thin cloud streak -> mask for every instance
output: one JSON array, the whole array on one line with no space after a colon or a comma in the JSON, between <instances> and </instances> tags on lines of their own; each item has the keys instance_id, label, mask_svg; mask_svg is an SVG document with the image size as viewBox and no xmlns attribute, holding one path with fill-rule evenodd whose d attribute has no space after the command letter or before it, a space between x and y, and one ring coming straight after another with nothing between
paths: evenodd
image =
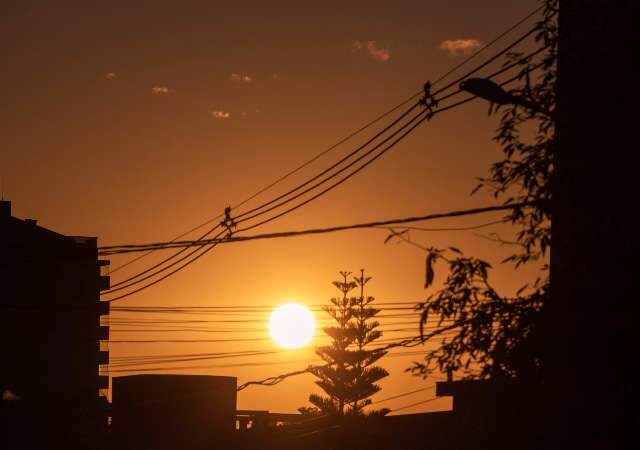
<instances>
[{"instance_id":1,"label":"thin cloud streak","mask_svg":"<svg viewBox=\"0 0 640 450\"><path fill-rule=\"evenodd\" d=\"M442 50L447 51L453 56L468 55L481 46L482 42L478 40L474 39L457 39L453 40L445 40L441 43L439 48Z\"/></svg>"},{"instance_id":2,"label":"thin cloud streak","mask_svg":"<svg viewBox=\"0 0 640 450\"><path fill-rule=\"evenodd\" d=\"M253 80L251 76L244 74L232 73L230 77L232 81L247 83L251 82Z\"/></svg>"},{"instance_id":3,"label":"thin cloud streak","mask_svg":"<svg viewBox=\"0 0 640 450\"><path fill-rule=\"evenodd\" d=\"M160 95L165 95L169 93L170 92L168 87L164 86L155 86L151 88L152 93Z\"/></svg>"},{"instance_id":4,"label":"thin cloud streak","mask_svg":"<svg viewBox=\"0 0 640 450\"><path fill-rule=\"evenodd\" d=\"M367 49L371 57L381 62L388 62L391 57L391 53L389 49L380 47L377 47L375 41L367 41Z\"/></svg>"},{"instance_id":5,"label":"thin cloud streak","mask_svg":"<svg viewBox=\"0 0 640 450\"><path fill-rule=\"evenodd\" d=\"M351 46L351 51L354 53L358 52L364 49L368 53L370 57L377 61L385 63L389 61L391 57L391 51L387 48L379 47L374 40L364 41L354 40Z\"/></svg>"},{"instance_id":6,"label":"thin cloud streak","mask_svg":"<svg viewBox=\"0 0 640 450\"><path fill-rule=\"evenodd\" d=\"M216 111L211 111L211 116L216 119L229 119L231 116L232 115L228 112L227 111L215 110Z\"/></svg>"}]
</instances>

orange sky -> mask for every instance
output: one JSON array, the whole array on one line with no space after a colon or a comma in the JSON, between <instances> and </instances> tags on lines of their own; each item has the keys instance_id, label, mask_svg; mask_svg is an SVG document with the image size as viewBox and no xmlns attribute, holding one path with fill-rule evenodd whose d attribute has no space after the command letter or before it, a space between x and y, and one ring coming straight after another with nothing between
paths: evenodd
<instances>
[{"instance_id":1,"label":"orange sky","mask_svg":"<svg viewBox=\"0 0 640 450\"><path fill-rule=\"evenodd\" d=\"M465 57L439 47L445 40L472 39L486 42L534 9L536 1L464 1L454 2L347 2L204 2L109 2L102 5L51 1L48 6L10 6L0 19L0 32L6 48L0 162L5 197L13 201L13 214L22 218L37 218L41 225L66 234L98 236L100 245L167 240L223 211L226 205L237 203L421 88L426 79L435 79ZM366 270L373 278L368 292L380 301L416 301L423 298L424 254L408 245L383 244L385 231L366 230L311 237L221 245L187 270L117 305L277 305L287 300L319 305L338 293L331 284L339 270ZM359 175L309 206L261 228L260 232L316 227L440 212L493 204L488 194L468 195L501 151L491 140L497 121L487 115L486 103L475 102L436 117ZM415 233L412 238L430 246L455 246L496 263L496 283L506 294L522 286L532 269L514 271L498 264L510 251L468 232ZM303 376L274 387L253 387L239 394L240 408L295 411L315 389L312 376ZM111 356L194 353L271 348L274 344L264 343L110 345ZM238 376L241 382L301 368L301 363L285 363L311 357L307 349L250 361L277 361L283 365L223 368L191 372ZM422 387L425 381L402 372L416 356L383 359L380 364L390 371L378 399ZM313 175L365 140L362 136L328 155L256 201L264 200ZM431 223L425 226L466 226L497 219L500 213ZM148 266L157 259L147 258L112 276L115 282ZM390 409L429 398L432 391L386 403ZM448 408L447 398L404 411L415 412ZM159 333L137 333L136 339L158 338ZM509 236L508 227L487 229ZM114 267L129 257L112 257ZM194 332L181 338L203 338Z\"/></svg>"}]
</instances>

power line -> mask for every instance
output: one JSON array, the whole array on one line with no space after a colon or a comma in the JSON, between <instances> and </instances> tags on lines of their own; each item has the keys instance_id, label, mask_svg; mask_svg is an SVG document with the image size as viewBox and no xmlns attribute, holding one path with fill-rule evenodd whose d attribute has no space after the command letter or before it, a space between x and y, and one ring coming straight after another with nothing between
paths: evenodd
<instances>
[{"instance_id":1,"label":"power line","mask_svg":"<svg viewBox=\"0 0 640 450\"><path fill-rule=\"evenodd\" d=\"M341 184L345 181L353 176L370 164L395 145L413 130L417 126L425 120L433 115L425 114L419 121L410 128L391 144L371 159L345 177L314 196L292 207L277 215L245 228L238 231L246 231L274 220L299 208L312 201ZM208 252L212 248L208 248L194 258L162 278L127 294L108 300L113 301L132 295L153 285L192 263ZM457 103L437 110L436 112L443 112L468 102L476 97L471 97ZM520 77L516 76L511 79L500 84L504 85ZM167 269L165 268L145 278L145 279L158 274ZM188 257L198 251L196 248ZM418 114L414 119L420 116ZM175 265L177 262L171 265ZM187 257L180 260L181 261Z\"/></svg>"},{"instance_id":2,"label":"power line","mask_svg":"<svg viewBox=\"0 0 640 450\"><path fill-rule=\"evenodd\" d=\"M409 127L400 136L370 159L354 170L343 178L311 197L299 203L276 215L249 226L243 228L237 231L240 232L247 231L263 225L290 213L294 211L336 188L360 172L386 153L401 141L426 120L430 118L429 114L425 110L415 116L406 124L388 138L361 157L357 161L368 155L378 148L382 144L402 130L406 127Z\"/></svg>"},{"instance_id":3,"label":"power line","mask_svg":"<svg viewBox=\"0 0 640 450\"><path fill-rule=\"evenodd\" d=\"M183 323L246 323L257 322L264 323L268 321L268 317L263 314L255 314L244 316L235 312L231 317L244 317L231 319L226 318L222 319L213 319L209 318L199 319L188 318L184 319L179 318L171 319L159 319L147 317L135 317L112 315L110 322L111 324L118 323L147 323L160 324ZM417 312L413 313L393 314L376 316L377 319L386 318L392 318L419 317L420 313ZM332 320L328 315L315 319L316 323L328 322Z\"/></svg>"},{"instance_id":4,"label":"power line","mask_svg":"<svg viewBox=\"0 0 640 450\"><path fill-rule=\"evenodd\" d=\"M182 238L203 227L213 222L222 218L224 214L220 214L210 219L191 229L173 238L170 242L172 242ZM110 273L114 273L135 262L149 255L150 252L132 259L120 265L110 269ZM204 235L205 236L217 228L217 226ZM158 266L154 266L146 271L151 270Z\"/></svg>"},{"instance_id":5,"label":"power line","mask_svg":"<svg viewBox=\"0 0 640 450\"><path fill-rule=\"evenodd\" d=\"M428 117L424 112L414 116L414 120L423 114L423 117L391 144L384 149L378 154L350 174L314 196L295 206L275 216L258 223L238 231L245 231L256 227L276 219L297 209L331 190L353 176L365 167L370 164L400 141ZM189 265L211 250L211 246L189 261L175 270L157 280L131 292L108 300L107 301L112 302L130 296L156 284L166 278L181 270ZM112 292L130 287L154 276L177 264L202 249L202 240L193 243L192 246L199 245L199 248L187 255L174 262L170 265L137 281L125 286L120 287L110 291ZM403 126L400 130L391 135L394 136L405 127ZM221 232L217 237L223 233ZM377 145L374 150L378 147Z\"/></svg>"},{"instance_id":6,"label":"power line","mask_svg":"<svg viewBox=\"0 0 640 450\"><path fill-rule=\"evenodd\" d=\"M234 324L249 323L267 324L267 320L255 319L254 320L240 321L219 321L215 320L211 321L198 321L194 322L188 321L154 322L149 321L127 320L123 320L112 322L111 321L110 326L118 326L155 327L149 329L159 329L157 327L175 327L180 325L203 324L217 324L221 323L226 324L230 323ZM417 326L420 317L417 314L415 320L399 322L387 322L383 325L387 326L410 325L414 324ZM328 319L324 322L318 325L322 327L332 324Z\"/></svg>"},{"instance_id":7,"label":"power line","mask_svg":"<svg viewBox=\"0 0 640 450\"><path fill-rule=\"evenodd\" d=\"M504 219L499 219L501 220L492 221L477 225L473 226L465 227L453 227L431 228L409 226L405 226L401 227L403 229L420 231L431 232L454 231L467 231L479 229L484 228L495 225L505 223ZM376 228L392 231L392 227L381 226Z\"/></svg>"},{"instance_id":8,"label":"power line","mask_svg":"<svg viewBox=\"0 0 640 450\"><path fill-rule=\"evenodd\" d=\"M119 287L128 282L138 278L157 268L161 266L180 255L182 253L188 249L184 248L183 249L173 254L152 266L126 279L119 282L113 284L108 291L103 294L108 294L127 287L128 286ZM219 225L211 229L197 239L198 241L207 237L211 233L217 229ZM171 240L170 242L174 242L178 240L178 237ZM145 255L150 254L146 253Z\"/></svg>"},{"instance_id":9,"label":"power line","mask_svg":"<svg viewBox=\"0 0 640 450\"><path fill-rule=\"evenodd\" d=\"M262 317L274 311L277 307L273 306L269 306L261 309L229 310L203 309L188 309L184 310L179 308L155 309L123 309L112 311L112 313L145 313L149 314L154 313L175 313L211 316L223 316L227 319L229 316L254 317ZM380 313L376 317L388 317L404 315L412 315L417 314L417 310L413 307L380 307L375 309ZM326 311L321 307L306 307L311 312L323 313ZM205 319L189 319L192 320L207 320Z\"/></svg>"},{"instance_id":10,"label":"power line","mask_svg":"<svg viewBox=\"0 0 640 450\"><path fill-rule=\"evenodd\" d=\"M168 273L157 279L141 287L129 292L110 299L104 300L110 303L119 300L123 299L140 292L160 282L185 268L186 267L196 261L214 248L215 248L215 245L212 245L197 255L192 259L181 266ZM192 252L187 257L192 255L202 248L201 247ZM161 272L155 273L157 274Z\"/></svg>"},{"instance_id":11,"label":"power line","mask_svg":"<svg viewBox=\"0 0 640 450\"><path fill-rule=\"evenodd\" d=\"M276 361L253 362L220 364L206 365L174 366L154 367L132 368L123 368L109 369L108 373L125 373L148 372L171 370L197 370L217 368L244 367L269 366L278 366L305 363L312 363L318 360L316 359L298 359L300 360ZM386 357L395 357L410 356L402 353L388 354Z\"/></svg>"},{"instance_id":12,"label":"power line","mask_svg":"<svg viewBox=\"0 0 640 450\"><path fill-rule=\"evenodd\" d=\"M461 105L470 101L475 97L470 98L426 114L420 121L403 134L391 145L352 172L346 177L338 182L307 200L279 214L268 219L248 227L238 230L238 232L246 231L269 222L277 218L287 214L297 209L336 187L359 172L373 162L407 135L418 125L425 120L433 117L436 113L440 113ZM405 127L420 115L417 115L393 134L384 140L375 147L341 170L327 178L317 185L280 204L273 207L263 212L267 212L277 207L287 203L323 183L327 181L365 157ZM536 29L535 27L518 40L465 76L465 78L474 73L508 51L520 42L531 35ZM506 66L489 76L490 79L520 64L522 60L512 63ZM449 98L463 91L459 90L438 100L440 101ZM518 76L500 84L505 85L518 78ZM239 221L239 223L262 214L260 213ZM542 51L544 49L538 49L525 59ZM444 89L442 89L436 92L440 92Z\"/></svg>"},{"instance_id":13,"label":"power line","mask_svg":"<svg viewBox=\"0 0 640 450\"><path fill-rule=\"evenodd\" d=\"M241 338L239 339L164 339L142 340L109 340L109 344L140 344L163 343L219 343L254 342L271 340L271 338Z\"/></svg>"},{"instance_id":14,"label":"power line","mask_svg":"<svg viewBox=\"0 0 640 450\"><path fill-rule=\"evenodd\" d=\"M108 340L109 345L114 344L145 344L168 343L186 343L190 344L195 343L227 343L250 342L261 342L272 341L272 338L268 337L263 337L259 338L245 338L223 339L159 339L137 340Z\"/></svg>"},{"instance_id":15,"label":"power line","mask_svg":"<svg viewBox=\"0 0 640 450\"><path fill-rule=\"evenodd\" d=\"M237 209L278 184L333 150L339 146L394 112L412 100L419 96L422 92L418 92L398 104L370 121L355 131L340 140L336 143L324 150L302 164L291 170L237 204L232 207L232 210ZM175 237L171 241L177 240L213 222L222 218L225 214L220 214L183 233ZM110 270L111 274L133 263L146 256L151 253L146 253Z\"/></svg>"},{"instance_id":16,"label":"power line","mask_svg":"<svg viewBox=\"0 0 640 450\"><path fill-rule=\"evenodd\" d=\"M512 48L531 34L536 28L536 27L496 55L461 78L453 82L436 92L438 93L452 86L459 81L468 76L476 72L487 65ZM463 64L464 64L484 50L488 48L509 32L516 28L527 19L538 11L541 8L538 8L524 19L519 22L503 33L466 60L446 74L439 78L434 84L445 78L448 74L452 72ZM397 109L412 99L416 97L416 94L393 108L351 135L329 149L330 150L341 144L343 142ZM309 161L301 166L270 185L235 207L236 208L245 203L260 193L274 185L311 162ZM307 181L306 183L290 191L263 205L248 212L243 213L242 216L262 208L266 205L270 204L277 200L293 192L311 181ZM173 239L175 240L211 222L215 219L222 217L219 215L199 226ZM316 179L324 173L330 170L345 159L344 159L311 180ZM378 136L396 123L399 119L376 136ZM352 152L347 158L354 154ZM313 161L319 157L319 156L311 160ZM114 271L122 267L122 266L115 269ZM410 110L404 113L407 114Z\"/></svg>"},{"instance_id":17,"label":"power line","mask_svg":"<svg viewBox=\"0 0 640 450\"><path fill-rule=\"evenodd\" d=\"M255 385L272 386L281 382L291 377L296 376L310 372L315 367L310 366L305 369L287 373L262 379L263 380L255 380L249 381L237 387L237 391L240 391L250 386ZM420 344L424 339L420 336L416 336L398 341L376 349L382 351L402 346L403 347L412 347Z\"/></svg>"},{"instance_id":18,"label":"power line","mask_svg":"<svg viewBox=\"0 0 640 450\"><path fill-rule=\"evenodd\" d=\"M241 223L267 213L289 202L298 198L308 192L325 183L337 175L365 157L374 150L397 134L399 130L384 140L374 148L334 174L315 185L298 194L292 198L271 207L264 211L254 214L252 214L286 197L325 175L358 153L396 125L410 113L419 106L419 102L415 104L394 121L363 144L358 147L347 155L318 174L281 195L259 206L234 217L235 223Z\"/></svg>"},{"instance_id":19,"label":"power line","mask_svg":"<svg viewBox=\"0 0 640 450\"><path fill-rule=\"evenodd\" d=\"M258 311L246 313L242 312L218 312L196 311L146 311L142 310L126 311L118 311L112 312L110 317L113 319L126 320L167 322L171 321L192 322L240 322L257 318L263 320L267 318L273 310L266 309ZM156 319L149 317L143 317L140 315L151 314L155 313L166 314L176 314L179 316L204 316L204 318L167 319L165 318ZM412 317L419 314L418 312L394 312L395 310L382 310L382 312L390 312L390 314L383 314L376 317L383 318ZM322 316L315 321L329 320L329 316ZM121 315L118 313L137 314L135 317ZM310 311L321 313L323 310L317 310L309 309ZM219 317L223 319L212 319L208 316ZM405 311L411 311L414 309L409 309Z\"/></svg>"},{"instance_id":20,"label":"power line","mask_svg":"<svg viewBox=\"0 0 640 450\"><path fill-rule=\"evenodd\" d=\"M419 91L376 118L346 137L297 168L275 181L235 207L234 209L242 205L299 170L371 126L422 94L423 92ZM544 8L540 6L500 34L473 54L434 81L431 85L435 85L477 56L491 47L505 36L513 31ZM480 66L464 76L465 78L489 64L521 42L540 27L535 27L527 33L498 54ZM462 81L462 79L458 79L438 91L438 93ZM255 210L243 213L242 215L246 215Z\"/></svg>"},{"instance_id":21,"label":"power line","mask_svg":"<svg viewBox=\"0 0 640 450\"><path fill-rule=\"evenodd\" d=\"M167 258L142 272L139 273L121 282L114 285L115 288L110 289L102 294L104 295L108 295L128 288L138 284L159 274L180 263L202 249L202 246L199 246L191 252L170 264L155 272L140 278L141 276L146 274L164 264L184 252L190 247L198 245L194 243L194 244L183 248L179 251ZM194 242L199 242L207 236L211 232L207 232ZM220 231L214 238L218 238L224 234L224 231ZM122 284L132 280L137 280L124 285Z\"/></svg>"},{"instance_id":22,"label":"power line","mask_svg":"<svg viewBox=\"0 0 640 450\"><path fill-rule=\"evenodd\" d=\"M232 210L237 209L271 188L283 181L357 135L374 124L378 122L420 95L420 92L406 99L369 122L357 130L292 170L285 174L239 203L233 206ZM244 215L262 208L295 191L318 178L360 150L369 143L396 124L418 105L414 105L399 118L380 132L366 143L358 148L358 149L310 180L294 189L248 212L242 213ZM170 240L175 241L208 224L223 217L222 213L208 220L186 232ZM111 272L115 272L150 254L146 253L123 264L111 270ZM145 273L161 264L174 258L178 254L175 254L158 264L142 273ZM217 228L217 226L207 232L204 237Z\"/></svg>"},{"instance_id":23,"label":"power line","mask_svg":"<svg viewBox=\"0 0 640 450\"><path fill-rule=\"evenodd\" d=\"M257 316L264 317L264 315L272 312L280 305L248 305L243 307L193 306L187 306L183 307L179 306L133 306L111 307L111 311L112 317L121 317L116 315L125 313L161 315L164 314L174 314L204 316L220 316L227 317L239 316L244 317ZM387 317L390 313L391 315L404 314L412 314L416 312L416 306L424 301L422 300L411 301L399 305L385 304L377 305L376 309L383 313L378 317ZM324 313L325 304L313 304L309 305L305 305L311 312Z\"/></svg>"},{"instance_id":24,"label":"power line","mask_svg":"<svg viewBox=\"0 0 640 450\"><path fill-rule=\"evenodd\" d=\"M184 310L188 309L199 310L201 309L227 311L225 310L234 310L243 311L247 309L270 309L274 308L274 305L253 305L234 305L188 306L178 305L180 306L115 306L111 307L112 310L121 311L152 309L175 309ZM377 306L376 309L382 309L387 308L387 305L414 305L419 303L422 301L388 301L384 301L376 302ZM325 304L311 304L305 306L318 309L327 305Z\"/></svg>"},{"instance_id":25,"label":"power line","mask_svg":"<svg viewBox=\"0 0 640 450\"><path fill-rule=\"evenodd\" d=\"M418 91L395 106L368 122L364 125L313 157L283 175L234 206L233 210L242 206L301 170L333 150L383 119L414 99L420 96L422 92ZM529 14L501 33L492 40L477 51L436 79L433 83L433 86L440 82L483 52L487 50L508 34L513 31L540 11L543 7L542 6L535 9ZM223 217L223 213L218 215L175 237L171 241L177 240ZM116 267L109 271L113 273L149 255L150 251Z\"/></svg>"},{"instance_id":26,"label":"power line","mask_svg":"<svg viewBox=\"0 0 640 450\"><path fill-rule=\"evenodd\" d=\"M521 66L528 61L550 47L550 44L539 48L517 60L507 64L494 72L483 77L487 79L492 79L512 69L512 68ZM455 91L439 98L438 101L442 101L447 100L463 92L461 89ZM478 71L475 69L466 75L464 79L456 80L459 81L463 81ZM500 86L503 86L509 82L519 78L517 76L507 81L501 82ZM536 68L542 65L542 64L535 66ZM534 71L534 68L530 69ZM436 96L436 93L432 94Z\"/></svg>"},{"instance_id":27,"label":"power line","mask_svg":"<svg viewBox=\"0 0 640 450\"><path fill-rule=\"evenodd\" d=\"M228 354L193 357L160 358L154 360L150 359L144 360L145 359L109 363L109 367L123 367L130 366L151 365L163 363L199 361L206 360L211 360L246 357L253 357L280 353L280 351L275 350L271 351L267 351L242 354Z\"/></svg>"},{"instance_id":28,"label":"power line","mask_svg":"<svg viewBox=\"0 0 640 450\"><path fill-rule=\"evenodd\" d=\"M391 410L391 412L395 412L406 409L414 407L420 405L430 403L437 400L441 399L443 397L435 397L433 398L407 405L397 408Z\"/></svg>"},{"instance_id":29,"label":"power line","mask_svg":"<svg viewBox=\"0 0 640 450\"><path fill-rule=\"evenodd\" d=\"M455 66L433 82L434 85L450 75L460 68L465 65L474 58L484 51L485 51L496 43L505 36L513 31L525 22L527 21L544 8L544 4L534 10L523 18L507 29L501 33L492 40L477 51Z\"/></svg>"},{"instance_id":30,"label":"power line","mask_svg":"<svg viewBox=\"0 0 640 450\"><path fill-rule=\"evenodd\" d=\"M418 123L412 126L408 131L404 133L388 147L341 180L307 200L277 215L256 224L244 228L237 231L238 232L246 231L276 219L306 204L322 195L340 184L356 174L374 161L384 153L396 144L410 132L420 123L429 117L424 115ZM371 150L343 169L322 182L303 192L303 194L325 182L349 167L375 150L383 143L387 141L414 120L425 112L423 111L412 119L399 130L386 139ZM198 240L196 241L176 241L159 244L160 249L183 247L187 242L190 245L205 245L212 242L212 240ZM520 64L532 56L540 52L543 49L539 49L534 52L521 59L506 66L489 76L490 79ZM433 114L445 111L461 105L477 98L473 96L449 106L437 109ZM129 248L135 246L104 246L99 248L103 251L118 248ZM502 86L508 84L520 78L519 74L499 84ZM231 237L217 242L227 242L242 239L242 237ZM531 71L535 70L540 67L543 63L541 63L530 68ZM446 97L450 97L463 91L459 90ZM151 248L153 244L146 246L139 246L145 248ZM273 208L283 205L289 201L277 205ZM105 252L104 255L114 254ZM125 251L116 253L127 253Z\"/></svg>"},{"instance_id":31,"label":"power line","mask_svg":"<svg viewBox=\"0 0 640 450\"><path fill-rule=\"evenodd\" d=\"M135 367L149 365L154 365L170 363L185 362L234 358L269 356L279 354L288 353L290 350L279 349L275 350L256 350L233 352L200 353L196 354L154 355L138 355L115 358L108 364L109 368ZM404 357L409 356L422 355L423 351L411 351L407 352L388 353L385 357ZM195 368L198 366L185 366L181 368ZM283 361L282 364L289 364L289 361ZM304 349L310 351L315 351L315 349ZM168 367L168 369L177 367Z\"/></svg>"},{"instance_id":32,"label":"power line","mask_svg":"<svg viewBox=\"0 0 640 450\"><path fill-rule=\"evenodd\" d=\"M393 122L373 137L336 163L332 165L319 174L303 183L295 188L235 218L241 217L261 209L291 194L326 174L357 153L397 124L419 105L416 103ZM257 213L238 222L243 222L267 213L276 208L301 196L320 185L325 183L370 153L371 151L343 169L310 188L288 200L259 213ZM126 288L136 283L133 283L127 286L117 287L123 284L139 277L175 258L185 250L183 249L142 272L113 285L118 289L110 289L105 295ZM220 225L217 225L208 231L197 240L201 240L217 229ZM407 102L405 102L389 111L394 111ZM185 257L167 267L168 268L185 259ZM209 223L215 219L223 217L220 215L205 223ZM171 242L175 241L187 233L175 238ZM151 274L153 275L137 281L139 282L156 274ZM391 135L395 136L397 132ZM243 201L241 204L247 203ZM387 138L383 143L390 138ZM235 208L241 205L236 205ZM194 229L200 228L200 226Z\"/></svg>"},{"instance_id":33,"label":"power line","mask_svg":"<svg viewBox=\"0 0 640 450\"><path fill-rule=\"evenodd\" d=\"M243 329L239 328L229 328L225 329L209 328L183 328L145 328L123 329L111 329L109 333L189 333L187 332L196 333L242 333L267 332L267 330L262 328L247 328ZM381 330L387 333L413 332L417 331L415 327L387 329Z\"/></svg>"},{"instance_id":34,"label":"power line","mask_svg":"<svg viewBox=\"0 0 640 450\"><path fill-rule=\"evenodd\" d=\"M278 305L267 305L223 306L214 305L212 306L115 306L110 307L110 312L135 312L193 314L216 314L254 312L269 312ZM42 305L26 305L18 303L0 303L0 308L5 309L10 309L36 311L94 311L101 302L97 301L89 304L64 304L52 306ZM423 300L414 300L416 301L392 302L380 302L383 306L379 309L383 310L388 309L383 305L417 305L423 302ZM314 304L309 305L312 311L323 311L320 309L325 304ZM254 311L243 309L245 308L254 308Z\"/></svg>"},{"instance_id":35,"label":"power line","mask_svg":"<svg viewBox=\"0 0 640 450\"><path fill-rule=\"evenodd\" d=\"M202 320L165 319L157 320L153 318L130 318L126 317L122 318L116 316L110 320L108 325L112 327L117 326L128 326L147 327L151 330L159 329L174 328L182 325L195 330L211 330L209 324L230 324L234 325L255 324L262 324L265 328L249 328L245 327L221 328L222 330L253 331L262 331L267 332L268 318L229 320L206 319ZM397 326L418 324L421 320L421 313L415 313L397 316L391 315L376 317L380 327L384 328ZM324 317L316 320L317 328L321 330L334 323L332 317ZM441 320L437 317L429 317L427 321L422 323L426 326L444 322L453 321L453 319L445 319ZM400 319L398 320L382 320L384 319Z\"/></svg>"},{"instance_id":36,"label":"power line","mask_svg":"<svg viewBox=\"0 0 640 450\"><path fill-rule=\"evenodd\" d=\"M275 216L258 223L242 229L244 231L252 229L276 219L297 209L331 190L344 182L356 174L374 161L387 151L392 148L428 117L425 113L420 113L425 115L405 132L397 139L370 160L347 176L312 197L289 209ZM191 264L210 251L214 247L209 247L181 266L158 279L128 293L106 300L109 302L117 301L137 293L150 287L156 284ZM186 256L176 261L166 268L162 269L163 272L168 268L178 263L199 251L202 247L195 250ZM137 283L161 273L161 270L135 282ZM117 288L117 290L129 287L136 283L131 284ZM223 234L219 232L218 237ZM416 119L419 115L414 117Z\"/></svg>"},{"instance_id":37,"label":"power line","mask_svg":"<svg viewBox=\"0 0 640 450\"><path fill-rule=\"evenodd\" d=\"M204 353L191 353L171 354L149 355L136 355L119 357L112 360L110 366L117 364L129 363L141 361L147 362L152 361L166 362L175 361L187 361L199 359L217 359L223 357L228 358L228 357L259 356L280 353L289 353L291 350L283 349L258 349L256 350L250 350L226 352ZM412 337L400 339L387 339L388 344L372 349L378 351L386 351L403 345L398 343L413 341L417 338ZM421 351L414 351L410 352L393 353L393 355L410 356L424 353ZM315 348L300 349L306 351L315 351Z\"/></svg>"},{"instance_id":38,"label":"power line","mask_svg":"<svg viewBox=\"0 0 640 450\"><path fill-rule=\"evenodd\" d=\"M393 400L400 398L417 393L432 389L435 387L435 383L426 387L419 389L400 394L389 397L379 400L373 401L370 405L374 405Z\"/></svg>"},{"instance_id":39,"label":"power line","mask_svg":"<svg viewBox=\"0 0 640 450\"><path fill-rule=\"evenodd\" d=\"M434 96L458 84L485 67L492 63L529 37L541 28L537 24L524 34L490 58L463 75L433 93ZM541 7L537 9L543 8Z\"/></svg>"},{"instance_id":40,"label":"power line","mask_svg":"<svg viewBox=\"0 0 640 450\"><path fill-rule=\"evenodd\" d=\"M406 223L480 214L490 212L502 211L532 205L529 203L512 203L514 204L493 206L454 211L445 213L436 213L422 216L410 217L340 226L293 231L270 233L247 236L234 236L221 240L207 240L201 241L201 245L211 245L223 243L240 242L252 240L270 239L329 233L356 229L371 228L377 228L388 225L394 225ZM168 246L167 243L161 243L138 245L124 245L100 247L99 254L104 255L142 251L150 249L155 249L174 248L180 246L188 246L193 245L193 241L177 241Z\"/></svg>"},{"instance_id":41,"label":"power line","mask_svg":"<svg viewBox=\"0 0 640 450\"><path fill-rule=\"evenodd\" d=\"M154 372L168 370L188 370L207 369L220 368L243 367L269 366L278 365L308 363L315 361L311 359L307 359L305 360L295 360L280 362L275 362L271 361L261 362L234 363L226 364L220 364L201 366L176 366L155 368L125 369L121 369L109 370L109 373L125 373L148 372Z\"/></svg>"},{"instance_id":42,"label":"power line","mask_svg":"<svg viewBox=\"0 0 640 450\"><path fill-rule=\"evenodd\" d=\"M267 332L266 321L252 321L255 323L261 323L265 325L263 328L240 328L236 327L230 328L212 328L209 326L199 326L198 324L194 325L190 323L178 322L169 323L137 322L122 321L112 324L112 326L129 326L141 328L147 327L145 328L150 331L159 330L173 330L177 329L186 331L190 330L195 331L215 331L219 330L226 331L242 331L249 332L254 331ZM405 326L415 324L417 325L419 321L419 316L416 316L415 321L393 322L381 325L383 327L401 326ZM330 323L326 321L326 325L330 325Z\"/></svg>"},{"instance_id":43,"label":"power line","mask_svg":"<svg viewBox=\"0 0 640 450\"><path fill-rule=\"evenodd\" d=\"M240 218L274 202L282 198L299 189L315 179L326 173L356 153L362 148L370 143L397 123L413 109L418 105L416 104L393 123L383 130L362 146L319 175L275 199L259 207L239 215L235 218ZM518 39L495 55L459 79L431 94L432 97L465 79L491 63L523 41L540 28L534 27ZM271 207L267 210L239 221L238 223L253 218L276 208L282 204ZM459 91L438 100L441 101L458 93ZM296 197L288 200L290 201L302 195L307 191L298 194ZM504 68L500 73L508 69ZM329 180L327 178L323 183Z\"/></svg>"}]
</instances>

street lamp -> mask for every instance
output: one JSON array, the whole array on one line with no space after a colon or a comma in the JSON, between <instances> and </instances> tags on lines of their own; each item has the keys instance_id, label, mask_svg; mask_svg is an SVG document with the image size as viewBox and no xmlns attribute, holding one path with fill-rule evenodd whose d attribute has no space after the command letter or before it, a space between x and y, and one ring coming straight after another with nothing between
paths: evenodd
<instances>
[{"instance_id":1,"label":"street lamp","mask_svg":"<svg viewBox=\"0 0 640 450\"><path fill-rule=\"evenodd\" d=\"M470 78L461 82L459 86L461 90L466 91L478 97L498 105L515 104L522 106L534 112L549 116L553 116L551 112L535 103L518 96L515 96L507 92L499 85L491 80L482 78Z\"/></svg>"}]
</instances>

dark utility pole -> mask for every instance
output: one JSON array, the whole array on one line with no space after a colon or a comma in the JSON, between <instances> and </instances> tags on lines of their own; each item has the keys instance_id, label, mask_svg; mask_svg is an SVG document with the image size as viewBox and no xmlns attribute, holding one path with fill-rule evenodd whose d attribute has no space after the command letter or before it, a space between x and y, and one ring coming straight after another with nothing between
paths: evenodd
<instances>
[{"instance_id":1,"label":"dark utility pole","mask_svg":"<svg viewBox=\"0 0 640 450\"><path fill-rule=\"evenodd\" d=\"M638 7L636 1L586 0L560 0L560 23L558 109L558 134L555 167L551 265L551 299L545 307L543 330L546 343L545 404L547 448L624 448L623 442L634 442L638 424L638 373L633 370L639 352L640 306L638 299L639 259L637 207L637 187L640 182L640 166L636 163L640 136L638 92L640 88L638 76Z\"/></svg>"}]
</instances>

